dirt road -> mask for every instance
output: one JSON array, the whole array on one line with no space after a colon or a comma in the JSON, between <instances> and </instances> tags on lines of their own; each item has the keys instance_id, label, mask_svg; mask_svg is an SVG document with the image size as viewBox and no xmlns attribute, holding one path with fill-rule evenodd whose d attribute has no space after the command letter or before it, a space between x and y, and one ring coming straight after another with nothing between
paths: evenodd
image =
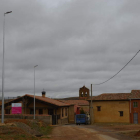
<instances>
[{"instance_id":1,"label":"dirt road","mask_svg":"<svg viewBox=\"0 0 140 140\"><path fill-rule=\"evenodd\" d=\"M55 126L49 139L50 140L86 140L84 139L91 140L133 140L135 139L125 136L119 134L115 131L104 129L94 126L82 125L79 126L75 125L74 125L65 125L61 126Z\"/></svg>"}]
</instances>

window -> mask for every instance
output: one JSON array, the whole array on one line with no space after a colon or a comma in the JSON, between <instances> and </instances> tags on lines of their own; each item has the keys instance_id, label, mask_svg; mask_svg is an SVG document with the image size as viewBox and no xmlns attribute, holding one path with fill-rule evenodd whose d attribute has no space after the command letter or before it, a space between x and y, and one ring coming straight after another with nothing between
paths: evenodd
<instances>
[{"instance_id":1,"label":"window","mask_svg":"<svg viewBox=\"0 0 140 140\"><path fill-rule=\"evenodd\" d=\"M133 102L133 107L138 107L138 102Z\"/></svg>"},{"instance_id":2,"label":"window","mask_svg":"<svg viewBox=\"0 0 140 140\"><path fill-rule=\"evenodd\" d=\"M52 109L48 109L48 115L53 115L54 114L54 110Z\"/></svg>"},{"instance_id":3,"label":"window","mask_svg":"<svg viewBox=\"0 0 140 140\"><path fill-rule=\"evenodd\" d=\"M80 115L77 115L77 118L80 118Z\"/></svg>"},{"instance_id":4,"label":"window","mask_svg":"<svg viewBox=\"0 0 140 140\"><path fill-rule=\"evenodd\" d=\"M34 109L30 109L30 114L34 114Z\"/></svg>"},{"instance_id":5,"label":"window","mask_svg":"<svg viewBox=\"0 0 140 140\"><path fill-rule=\"evenodd\" d=\"M10 114L10 109L5 109L5 114Z\"/></svg>"},{"instance_id":6,"label":"window","mask_svg":"<svg viewBox=\"0 0 140 140\"><path fill-rule=\"evenodd\" d=\"M101 106L97 106L97 111L101 111Z\"/></svg>"},{"instance_id":7,"label":"window","mask_svg":"<svg viewBox=\"0 0 140 140\"><path fill-rule=\"evenodd\" d=\"M123 116L123 111L118 111L120 112L120 116Z\"/></svg>"},{"instance_id":8,"label":"window","mask_svg":"<svg viewBox=\"0 0 140 140\"><path fill-rule=\"evenodd\" d=\"M85 94L85 97L87 97L87 91Z\"/></svg>"},{"instance_id":9,"label":"window","mask_svg":"<svg viewBox=\"0 0 140 140\"><path fill-rule=\"evenodd\" d=\"M80 115L81 118L85 118L85 115Z\"/></svg>"},{"instance_id":10,"label":"window","mask_svg":"<svg viewBox=\"0 0 140 140\"><path fill-rule=\"evenodd\" d=\"M83 91L81 94L81 97L83 97Z\"/></svg>"},{"instance_id":11,"label":"window","mask_svg":"<svg viewBox=\"0 0 140 140\"><path fill-rule=\"evenodd\" d=\"M67 116L67 108L65 108L65 116Z\"/></svg>"}]
</instances>

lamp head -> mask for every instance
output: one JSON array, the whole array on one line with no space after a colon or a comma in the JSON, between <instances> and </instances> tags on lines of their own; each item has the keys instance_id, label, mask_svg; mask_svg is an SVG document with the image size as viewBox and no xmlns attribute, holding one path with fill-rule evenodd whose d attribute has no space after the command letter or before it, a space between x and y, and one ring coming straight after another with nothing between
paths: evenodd
<instances>
[{"instance_id":1,"label":"lamp head","mask_svg":"<svg viewBox=\"0 0 140 140\"><path fill-rule=\"evenodd\" d=\"M13 13L11 12L13 11L9 11L5 13L3 14L6 14Z\"/></svg>"},{"instance_id":2,"label":"lamp head","mask_svg":"<svg viewBox=\"0 0 140 140\"><path fill-rule=\"evenodd\" d=\"M34 68L38 66L39 65L35 65Z\"/></svg>"}]
</instances>

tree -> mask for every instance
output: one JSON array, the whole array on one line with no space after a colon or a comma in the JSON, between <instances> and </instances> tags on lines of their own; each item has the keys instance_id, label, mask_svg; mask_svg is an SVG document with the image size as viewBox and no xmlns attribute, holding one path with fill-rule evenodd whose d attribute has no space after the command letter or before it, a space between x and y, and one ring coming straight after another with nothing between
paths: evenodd
<instances>
[{"instance_id":1,"label":"tree","mask_svg":"<svg viewBox=\"0 0 140 140\"><path fill-rule=\"evenodd\" d=\"M83 109L82 107L80 110L80 114L86 114L86 113Z\"/></svg>"}]
</instances>

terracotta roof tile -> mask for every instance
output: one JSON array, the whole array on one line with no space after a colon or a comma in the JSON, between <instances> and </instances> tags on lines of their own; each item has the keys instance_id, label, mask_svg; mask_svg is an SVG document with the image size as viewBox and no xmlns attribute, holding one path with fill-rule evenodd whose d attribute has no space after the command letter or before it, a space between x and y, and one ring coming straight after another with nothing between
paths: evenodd
<instances>
[{"instance_id":1,"label":"terracotta roof tile","mask_svg":"<svg viewBox=\"0 0 140 140\"><path fill-rule=\"evenodd\" d=\"M134 99L139 98L140 100L140 90L132 90L130 96L129 97L130 99Z\"/></svg>"},{"instance_id":2,"label":"terracotta roof tile","mask_svg":"<svg viewBox=\"0 0 140 140\"><path fill-rule=\"evenodd\" d=\"M92 97L92 100L127 100L129 99L130 93L103 93L103 94L96 96ZM87 100L91 100L90 98Z\"/></svg>"},{"instance_id":3,"label":"terracotta roof tile","mask_svg":"<svg viewBox=\"0 0 140 140\"><path fill-rule=\"evenodd\" d=\"M42 101L47 102L51 104L53 104L57 106L69 106L69 104L65 103L52 99L48 98L49 97L36 96L35 95L35 99L41 100ZM26 94L25 96L28 96L34 98L34 95L30 95Z\"/></svg>"},{"instance_id":4,"label":"terracotta roof tile","mask_svg":"<svg viewBox=\"0 0 140 140\"><path fill-rule=\"evenodd\" d=\"M85 100L58 100L64 103L66 103L72 105L80 105L78 106L83 105L89 105L89 102Z\"/></svg>"}]
</instances>

